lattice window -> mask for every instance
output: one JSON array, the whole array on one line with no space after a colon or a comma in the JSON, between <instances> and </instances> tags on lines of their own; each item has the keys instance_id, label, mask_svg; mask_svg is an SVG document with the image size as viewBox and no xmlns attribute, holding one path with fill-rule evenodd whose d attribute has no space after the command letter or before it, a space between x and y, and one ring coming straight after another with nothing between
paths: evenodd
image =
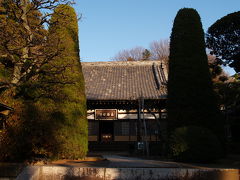
<instances>
[{"instance_id":1,"label":"lattice window","mask_svg":"<svg viewBox=\"0 0 240 180\"><path fill-rule=\"evenodd\" d=\"M122 135L124 136L129 135L129 122L123 122L121 123L122 127Z\"/></svg>"},{"instance_id":2,"label":"lattice window","mask_svg":"<svg viewBox=\"0 0 240 180\"><path fill-rule=\"evenodd\" d=\"M119 121L115 121L114 124L114 135L118 136L122 135L121 122Z\"/></svg>"},{"instance_id":3,"label":"lattice window","mask_svg":"<svg viewBox=\"0 0 240 180\"><path fill-rule=\"evenodd\" d=\"M155 134L156 131L158 131L157 122L155 121L150 120L146 122L147 129L147 133L148 135L152 135Z\"/></svg>"},{"instance_id":4,"label":"lattice window","mask_svg":"<svg viewBox=\"0 0 240 180\"><path fill-rule=\"evenodd\" d=\"M134 122L132 121L128 122L130 123L130 135L135 136L136 134L137 124L134 120Z\"/></svg>"}]
</instances>

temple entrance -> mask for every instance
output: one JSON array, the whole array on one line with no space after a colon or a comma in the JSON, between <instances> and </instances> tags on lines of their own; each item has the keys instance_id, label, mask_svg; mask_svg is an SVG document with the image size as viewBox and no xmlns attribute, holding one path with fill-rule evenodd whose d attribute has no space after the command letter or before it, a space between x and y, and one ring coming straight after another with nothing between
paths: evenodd
<instances>
[{"instance_id":1,"label":"temple entrance","mask_svg":"<svg viewBox=\"0 0 240 180\"><path fill-rule=\"evenodd\" d=\"M111 142L113 141L114 131L114 121L108 121L110 120L106 121L102 120L100 121L99 122L99 137L100 142L102 142L106 143Z\"/></svg>"}]
</instances>

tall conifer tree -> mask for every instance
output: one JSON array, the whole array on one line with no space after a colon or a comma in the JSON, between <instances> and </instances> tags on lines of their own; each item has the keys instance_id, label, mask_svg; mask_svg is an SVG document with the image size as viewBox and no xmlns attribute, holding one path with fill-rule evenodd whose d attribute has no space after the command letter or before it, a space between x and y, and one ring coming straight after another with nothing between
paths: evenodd
<instances>
[{"instance_id":1,"label":"tall conifer tree","mask_svg":"<svg viewBox=\"0 0 240 180\"><path fill-rule=\"evenodd\" d=\"M167 104L170 131L176 128L176 127L193 125L205 127L210 129L215 133L222 136L222 120L217 105L214 93L212 88L212 84L208 67L208 62L205 47L204 34L201 22L200 17L196 10L189 8L184 8L179 10L175 18L172 30L170 45L169 68L168 95L168 106Z\"/></svg>"},{"instance_id":2,"label":"tall conifer tree","mask_svg":"<svg viewBox=\"0 0 240 180\"><path fill-rule=\"evenodd\" d=\"M56 6L68 2L68 0L57 1L53 0L44 1L38 0L34 1L22 0L18 1L10 0L0 0L0 35L1 39L0 46L0 84L1 102L5 103L14 108L14 112L9 117L6 121L6 127L0 134L0 161L20 161L31 160L36 157L59 158L80 158L85 156L87 151L87 131L86 108L86 102L84 90L84 81L82 73L79 55L77 18L73 8L62 5L55 9ZM49 30L45 29L43 23L48 22L48 16L55 10Z\"/></svg>"},{"instance_id":3,"label":"tall conifer tree","mask_svg":"<svg viewBox=\"0 0 240 180\"><path fill-rule=\"evenodd\" d=\"M67 5L61 5L56 8L51 20L52 23L49 29L49 41L50 47L49 51L55 51L60 49L59 55L49 64L48 63L46 73L50 69L51 72L57 71L55 75L51 73L49 77L45 76L44 78L48 81L59 82L53 85L52 92L54 103L57 108L57 110L52 117L55 118L55 122L59 128L56 133L56 139L61 142L55 155L59 158L81 158L85 156L87 151L88 139L86 112L86 104L84 80L79 55L79 49L77 16L73 8ZM59 69L61 73L58 73Z\"/></svg>"}]
</instances>

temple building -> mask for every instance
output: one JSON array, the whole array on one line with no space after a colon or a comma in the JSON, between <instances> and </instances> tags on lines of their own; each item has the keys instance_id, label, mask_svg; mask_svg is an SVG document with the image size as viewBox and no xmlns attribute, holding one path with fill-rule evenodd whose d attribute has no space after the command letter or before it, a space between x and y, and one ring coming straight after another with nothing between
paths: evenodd
<instances>
[{"instance_id":1,"label":"temple building","mask_svg":"<svg viewBox=\"0 0 240 180\"><path fill-rule=\"evenodd\" d=\"M85 82L87 101L87 116L89 124L89 149L100 144L120 144L141 146L142 143L146 144L160 142L162 134L164 130L166 115L167 81L167 71L159 61L114 61L110 62L82 62L82 66Z\"/></svg>"}]
</instances>

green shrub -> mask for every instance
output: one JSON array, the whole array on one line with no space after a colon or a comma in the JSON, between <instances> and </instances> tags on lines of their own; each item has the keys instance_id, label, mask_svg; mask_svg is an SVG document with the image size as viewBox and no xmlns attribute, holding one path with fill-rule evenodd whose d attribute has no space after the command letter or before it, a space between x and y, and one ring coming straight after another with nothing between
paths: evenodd
<instances>
[{"instance_id":1,"label":"green shrub","mask_svg":"<svg viewBox=\"0 0 240 180\"><path fill-rule=\"evenodd\" d=\"M175 160L179 161L192 162L212 162L216 160L221 157L222 153L222 148L220 142L216 136L211 131L207 129L202 127L193 126L190 126L186 127L182 127L175 129L175 130L170 137L170 146L169 146L171 154Z\"/></svg>"},{"instance_id":2,"label":"green shrub","mask_svg":"<svg viewBox=\"0 0 240 180\"><path fill-rule=\"evenodd\" d=\"M162 155L163 148L161 144L157 143L152 143L149 145L150 153L152 156L158 156Z\"/></svg>"}]
</instances>

